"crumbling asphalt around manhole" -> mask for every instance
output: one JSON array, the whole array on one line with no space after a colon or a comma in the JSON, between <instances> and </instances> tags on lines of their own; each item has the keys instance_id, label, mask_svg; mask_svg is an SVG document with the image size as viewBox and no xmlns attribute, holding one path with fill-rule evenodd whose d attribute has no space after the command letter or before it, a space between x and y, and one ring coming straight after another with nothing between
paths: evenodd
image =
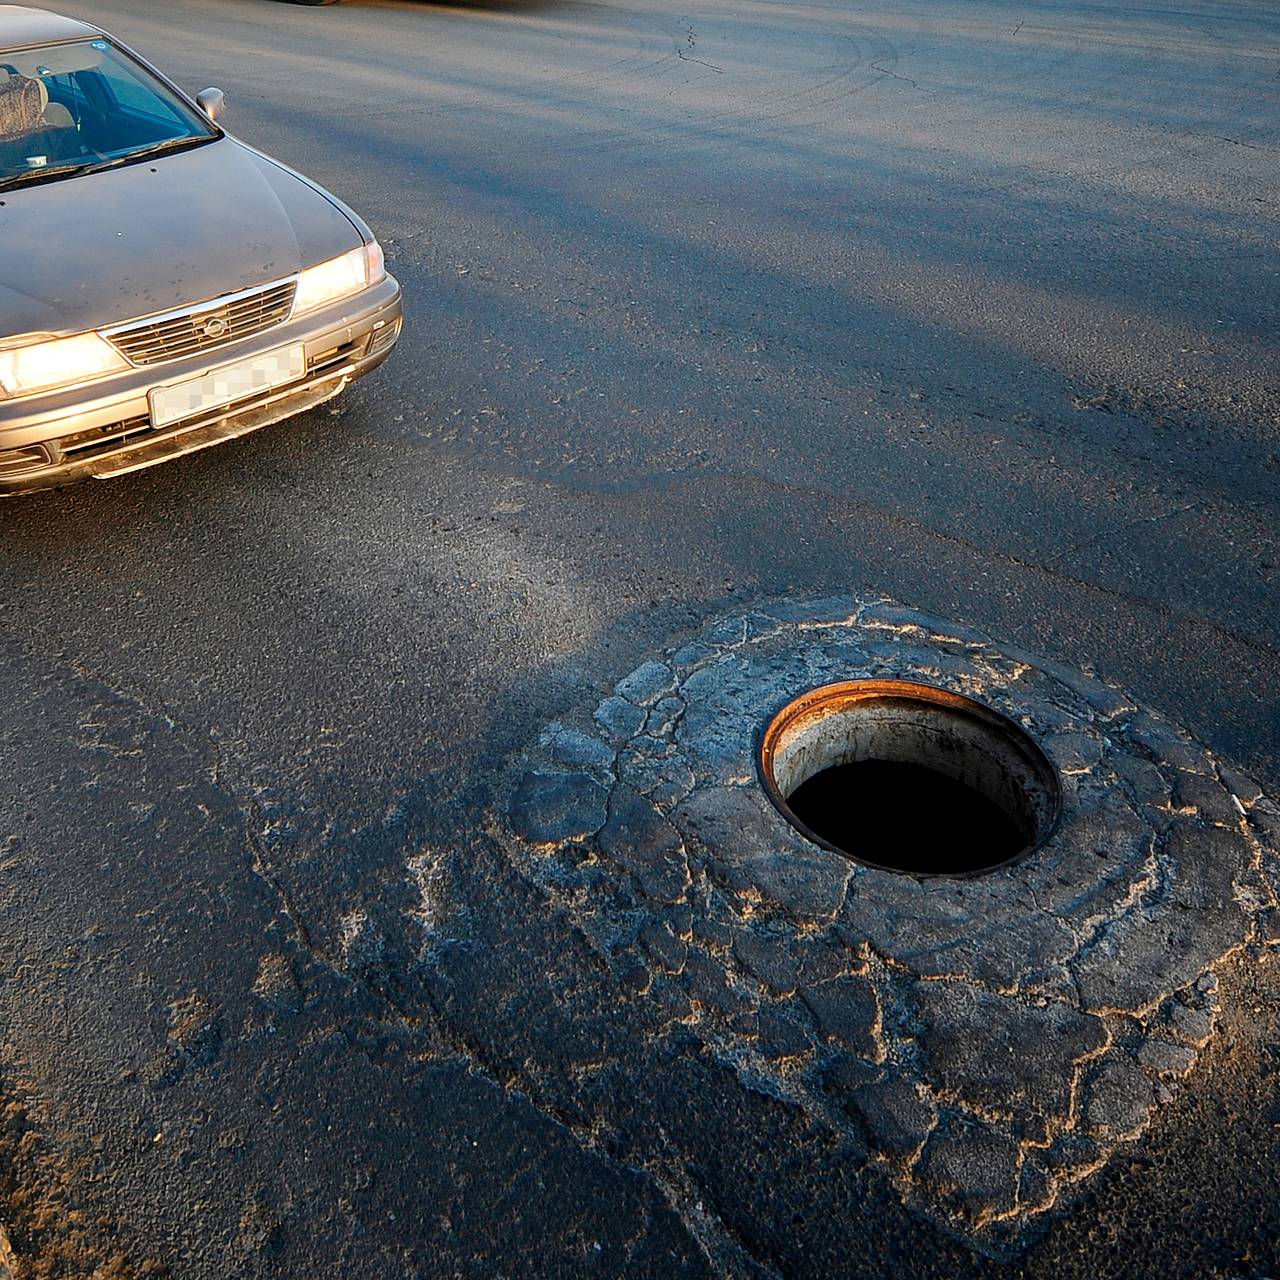
<instances>
[{"instance_id":1,"label":"crumbling asphalt around manhole","mask_svg":"<svg viewBox=\"0 0 1280 1280\"><path fill-rule=\"evenodd\" d=\"M634 987L734 1067L745 1084L802 1107L816 1122L861 1136L908 1203L994 1251L1024 1243L1051 1208L1063 1205L1182 1088L1215 1030L1216 964L1249 942L1280 942L1280 810L1259 788L1166 719L1108 685L887 600L782 601L715 621L700 638L642 664L577 721L556 721L513 766L505 799L507 852L515 866L573 918L618 971L641 970ZM1062 820L1034 857L976 880L927 880L875 871L805 841L768 802L753 767L761 728L786 700L825 682L873 678L916 679L980 700L1025 727L1047 752L1063 781Z\"/></svg>"}]
</instances>

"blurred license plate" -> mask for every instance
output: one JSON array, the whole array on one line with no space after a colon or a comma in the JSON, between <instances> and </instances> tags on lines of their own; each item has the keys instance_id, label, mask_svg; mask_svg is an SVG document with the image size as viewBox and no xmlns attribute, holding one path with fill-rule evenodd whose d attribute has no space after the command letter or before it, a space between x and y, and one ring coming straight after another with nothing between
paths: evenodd
<instances>
[{"instance_id":1,"label":"blurred license plate","mask_svg":"<svg viewBox=\"0 0 1280 1280\"><path fill-rule=\"evenodd\" d=\"M306 369L305 352L303 345L295 345L264 354L248 361L225 367L198 378L153 390L150 394L151 417L154 427L163 427L190 417L198 416L239 400L250 397L301 378Z\"/></svg>"}]
</instances>

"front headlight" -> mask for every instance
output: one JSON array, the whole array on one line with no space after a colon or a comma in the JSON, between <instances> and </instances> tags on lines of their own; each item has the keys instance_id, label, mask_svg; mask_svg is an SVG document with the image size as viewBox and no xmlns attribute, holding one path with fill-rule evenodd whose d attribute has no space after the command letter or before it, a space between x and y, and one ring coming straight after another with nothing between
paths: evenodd
<instances>
[{"instance_id":1,"label":"front headlight","mask_svg":"<svg viewBox=\"0 0 1280 1280\"><path fill-rule=\"evenodd\" d=\"M386 276L382 250L376 241L299 273L293 314L300 315L327 304L355 294L381 281Z\"/></svg>"},{"instance_id":2,"label":"front headlight","mask_svg":"<svg viewBox=\"0 0 1280 1280\"><path fill-rule=\"evenodd\" d=\"M129 368L128 362L98 334L88 333L69 338L48 340L0 350L0 392L10 396L20 396L89 380Z\"/></svg>"}]
</instances>

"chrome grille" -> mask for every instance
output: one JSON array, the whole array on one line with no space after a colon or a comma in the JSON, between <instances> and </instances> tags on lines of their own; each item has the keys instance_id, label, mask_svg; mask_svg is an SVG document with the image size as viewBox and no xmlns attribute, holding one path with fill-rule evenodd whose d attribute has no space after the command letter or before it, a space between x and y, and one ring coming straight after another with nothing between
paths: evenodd
<instances>
[{"instance_id":1,"label":"chrome grille","mask_svg":"<svg viewBox=\"0 0 1280 1280\"><path fill-rule=\"evenodd\" d=\"M297 281L293 279L224 296L207 303L105 330L103 335L128 359L136 365L154 364L226 345L264 330L287 319L292 309Z\"/></svg>"}]
</instances>

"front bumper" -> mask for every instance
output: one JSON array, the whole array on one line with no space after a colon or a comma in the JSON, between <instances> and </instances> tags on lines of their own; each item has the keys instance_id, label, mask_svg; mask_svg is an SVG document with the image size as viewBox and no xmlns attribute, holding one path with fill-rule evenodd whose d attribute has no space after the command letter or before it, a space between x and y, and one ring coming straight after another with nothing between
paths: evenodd
<instances>
[{"instance_id":1,"label":"front bumper","mask_svg":"<svg viewBox=\"0 0 1280 1280\"><path fill-rule=\"evenodd\" d=\"M353 297L233 343L186 359L136 368L104 380L44 395L0 402L0 496L60 486L87 478L106 479L212 446L305 411L329 399L386 359L399 336L402 317L401 291L393 276ZM152 425L148 395L154 388L195 378L297 342L305 346L306 370L302 378L285 386L161 429Z\"/></svg>"}]
</instances>

